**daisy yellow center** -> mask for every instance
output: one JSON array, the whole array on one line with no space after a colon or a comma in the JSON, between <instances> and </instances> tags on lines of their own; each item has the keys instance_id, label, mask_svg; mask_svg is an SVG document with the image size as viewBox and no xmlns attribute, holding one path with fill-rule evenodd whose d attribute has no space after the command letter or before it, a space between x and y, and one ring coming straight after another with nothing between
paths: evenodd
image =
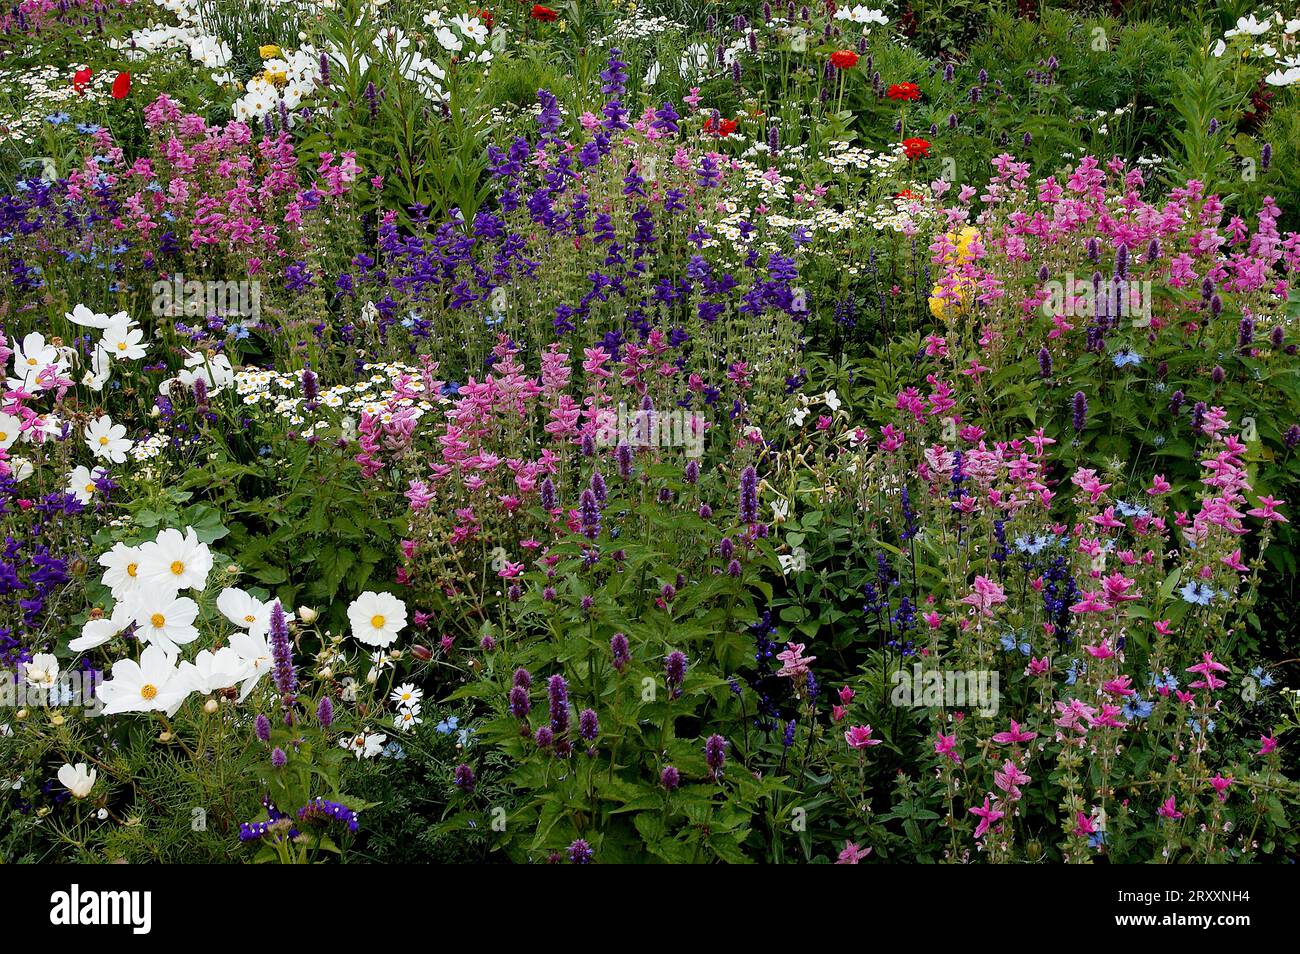
<instances>
[{"instance_id":1,"label":"daisy yellow center","mask_svg":"<svg viewBox=\"0 0 1300 954\"><path fill-rule=\"evenodd\" d=\"M129 577L135 578L138 570L138 563L129 563L126 567L126 572Z\"/></svg>"},{"instance_id":2,"label":"daisy yellow center","mask_svg":"<svg viewBox=\"0 0 1300 954\"><path fill-rule=\"evenodd\" d=\"M99 439L100 446L105 446L109 444L109 438L106 436L101 436Z\"/></svg>"},{"instance_id":3,"label":"daisy yellow center","mask_svg":"<svg viewBox=\"0 0 1300 954\"><path fill-rule=\"evenodd\" d=\"M249 614L244 617L245 622L252 623L256 621L256 616Z\"/></svg>"},{"instance_id":4,"label":"daisy yellow center","mask_svg":"<svg viewBox=\"0 0 1300 954\"><path fill-rule=\"evenodd\" d=\"M153 684L146 684L141 687L140 694L143 699L148 700L152 700L157 696L158 690Z\"/></svg>"},{"instance_id":5,"label":"daisy yellow center","mask_svg":"<svg viewBox=\"0 0 1300 954\"><path fill-rule=\"evenodd\" d=\"M173 575L181 576L185 571L185 564L181 561L177 560L172 562L170 569Z\"/></svg>"},{"instance_id":6,"label":"daisy yellow center","mask_svg":"<svg viewBox=\"0 0 1300 954\"><path fill-rule=\"evenodd\" d=\"M371 623L372 627L376 629L382 629L385 624L385 616L377 614L372 616Z\"/></svg>"},{"instance_id":7,"label":"daisy yellow center","mask_svg":"<svg viewBox=\"0 0 1300 954\"><path fill-rule=\"evenodd\" d=\"M161 628L165 626L166 622L165 615L158 613L154 613L150 619L151 625L155 628Z\"/></svg>"},{"instance_id":8,"label":"daisy yellow center","mask_svg":"<svg viewBox=\"0 0 1300 954\"><path fill-rule=\"evenodd\" d=\"M95 491L95 484L91 483L86 484L84 489L87 494L93 494Z\"/></svg>"}]
</instances>

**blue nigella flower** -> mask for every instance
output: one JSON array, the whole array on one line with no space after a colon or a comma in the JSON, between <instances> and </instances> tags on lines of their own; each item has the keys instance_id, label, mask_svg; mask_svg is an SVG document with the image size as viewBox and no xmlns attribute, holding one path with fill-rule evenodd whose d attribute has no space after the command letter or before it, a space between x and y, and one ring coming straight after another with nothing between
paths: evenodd
<instances>
[{"instance_id":1,"label":"blue nigella flower","mask_svg":"<svg viewBox=\"0 0 1300 954\"><path fill-rule=\"evenodd\" d=\"M1142 361L1142 357L1138 354L1128 349L1121 349L1112 356L1113 365L1117 368L1122 368L1128 366L1135 366L1140 365Z\"/></svg>"},{"instance_id":2,"label":"blue nigella flower","mask_svg":"<svg viewBox=\"0 0 1300 954\"><path fill-rule=\"evenodd\" d=\"M1125 719L1132 721L1149 718L1154 709L1154 703L1132 695L1127 700L1122 708L1122 713Z\"/></svg>"},{"instance_id":3,"label":"blue nigella flower","mask_svg":"<svg viewBox=\"0 0 1300 954\"><path fill-rule=\"evenodd\" d=\"M1179 590L1183 600L1194 605L1207 606L1213 601L1215 592L1212 588L1196 581L1190 581Z\"/></svg>"},{"instance_id":4,"label":"blue nigella flower","mask_svg":"<svg viewBox=\"0 0 1300 954\"><path fill-rule=\"evenodd\" d=\"M1256 666L1249 672L1253 676L1262 688L1268 688L1274 685L1275 681L1269 672L1261 666Z\"/></svg>"},{"instance_id":5,"label":"blue nigella flower","mask_svg":"<svg viewBox=\"0 0 1300 954\"><path fill-rule=\"evenodd\" d=\"M1013 652L1018 649L1023 655L1030 655L1032 650L1031 645L1027 642L1017 642L1016 634L1004 634L999 640L1004 651Z\"/></svg>"}]
</instances>

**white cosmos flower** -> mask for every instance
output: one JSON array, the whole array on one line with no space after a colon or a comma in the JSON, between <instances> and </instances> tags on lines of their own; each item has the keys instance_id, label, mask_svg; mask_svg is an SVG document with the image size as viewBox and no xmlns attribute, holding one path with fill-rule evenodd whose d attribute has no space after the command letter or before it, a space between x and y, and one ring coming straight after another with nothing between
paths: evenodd
<instances>
[{"instance_id":1,"label":"white cosmos flower","mask_svg":"<svg viewBox=\"0 0 1300 954\"><path fill-rule=\"evenodd\" d=\"M203 590L213 563L210 551L198 538L193 528L189 527L184 535L177 529L167 529L160 532L155 540L141 545L141 562L139 572L145 586L176 592L186 589Z\"/></svg>"},{"instance_id":2,"label":"white cosmos flower","mask_svg":"<svg viewBox=\"0 0 1300 954\"><path fill-rule=\"evenodd\" d=\"M263 632L238 632L229 637L230 647L247 667L239 698L240 703L245 700L260 679L273 665L273 656L264 630Z\"/></svg>"},{"instance_id":3,"label":"white cosmos flower","mask_svg":"<svg viewBox=\"0 0 1300 954\"><path fill-rule=\"evenodd\" d=\"M143 344L144 332L139 328L132 328L125 324L113 324L105 330L99 345L108 355L117 360L137 360L145 357L148 345Z\"/></svg>"},{"instance_id":4,"label":"white cosmos flower","mask_svg":"<svg viewBox=\"0 0 1300 954\"><path fill-rule=\"evenodd\" d=\"M86 369L82 376L82 384L97 392L101 391L111 376L112 357L101 344L96 346L92 355L90 367Z\"/></svg>"},{"instance_id":5,"label":"white cosmos flower","mask_svg":"<svg viewBox=\"0 0 1300 954\"><path fill-rule=\"evenodd\" d=\"M58 771L57 776L60 783L76 798L81 799L89 795L95 783L97 773L95 769L88 769L87 763L78 763L74 766L66 762Z\"/></svg>"},{"instance_id":6,"label":"white cosmos flower","mask_svg":"<svg viewBox=\"0 0 1300 954\"><path fill-rule=\"evenodd\" d=\"M171 657L178 655L180 645L188 644L198 638L198 629L193 625L198 613L198 605L189 597L176 597L171 592L146 589L128 600L128 608L137 625L136 635L152 646L158 646Z\"/></svg>"},{"instance_id":7,"label":"white cosmos flower","mask_svg":"<svg viewBox=\"0 0 1300 954\"><path fill-rule=\"evenodd\" d=\"M65 318L69 321L83 327L99 329L107 328L111 323L110 317L105 313L96 313L83 304L77 304L71 313L65 313Z\"/></svg>"},{"instance_id":8,"label":"white cosmos flower","mask_svg":"<svg viewBox=\"0 0 1300 954\"><path fill-rule=\"evenodd\" d=\"M83 466L78 466L69 474L66 492L76 497L83 505L88 504L97 492L95 481L107 475L107 471L101 467L97 467L92 471Z\"/></svg>"},{"instance_id":9,"label":"white cosmos flower","mask_svg":"<svg viewBox=\"0 0 1300 954\"><path fill-rule=\"evenodd\" d=\"M162 711L170 715L176 711L191 692L189 681L175 666L172 659L158 646L150 645L143 650L139 662L128 659L120 660L112 665L112 679L98 685L96 692L99 699L105 703L103 713L109 715L127 712Z\"/></svg>"},{"instance_id":10,"label":"white cosmos flower","mask_svg":"<svg viewBox=\"0 0 1300 954\"><path fill-rule=\"evenodd\" d=\"M6 461L0 462L0 464L9 469L9 473L16 482L22 482L34 473L34 467L28 460L21 458L10 458Z\"/></svg>"},{"instance_id":11,"label":"white cosmos flower","mask_svg":"<svg viewBox=\"0 0 1300 954\"><path fill-rule=\"evenodd\" d=\"M25 663L25 677L28 684L44 688L51 688L57 683L60 669L57 659L54 655L46 653L36 653L30 662Z\"/></svg>"},{"instance_id":12,"label":"white cosmos flower","mask_svg":"<svg viewBox=\"0 0 1300 954\"><path fill-rule=\"evenodd\" d=\"M406 608L403 602L391 594L366 591L351 603L348 609L348 615L353 635L360 641L370 646L385 647L390 645L407 622Z\"/></svg>"},{"instance_id":13,"label":"white cosmos flower","mask_svg":"<svg viewBox=\"0 0 1300 954\"><path fill-rule=\"evenodd\" d=\"M69 648L75 652L83 652L97 647L106 643L134 622L134 617L128 604L120 600L115 606L112 615L89 620L83 625L81 636L69 641Z\"/></svg>"},{"instance_id":14,"label":"white cosmos flower","mask_svg":"<svg viewBox=\"0 0 1300 954\"><path fill-rule=\"evenodd\" d=\"M19 439L21 432L21 420L17 417L0 411L0 449L8 449Z\"/></svg>"},{"instance_id":15,"label":"white cosmos flower","mask_svg":"<svg viewBox=\"0 0 1300 954\"><path fill-rule=\"evenodd\" d=\"M225 647L215 651L203 650L196 655L193 662L181 662L180 671L186 676L194 690L205 695L223 689L231 688L246 679L250 674L251 664L242 659L233 648Z\"/></svg>"},{"instance_id":16,"label":"white cosmos flower","mask_svg":"<svg viewBox=\"0 0 1300 954\"><path fill-rule=\"evenodd\" d=\"M434 35L440 46L449 52L458 52L462 49L464 44L460 37L449 28L444 26L437 29Z\"/></svg>"},{"instance_id":17,"label":"white cosmos flower","mask_svg":"<svg viewBox=\"0 0 1300 954\"><path fill-rule=\"evenodd\" d=\"M13 360L15 378L8 382L11 388L35 391L41 371L53 364L61 375L67 368L66 360L54 346L47 344L43 335L33 332L25 336L21 343L15 341Z\"/></svg>"},{"instance_id":18,"label":"white cosmos flower","mask_svg":"<svg viewBox=\"0 0 1300 954\"><path fill-rule=\"evenodd\" d=\"M100 555L97 562L106 569L101 581L112 591L114 598L120 601L142 590L142 583L139 573L142 556L141 547L134 547L118 542L108 551Z\"/></svg>"},{"instance_id":19,"label":"white cosmos flower","mask_svg":"<svg viewBox=\"0 0 1300 954\"><path fill-rule=\"evenodd\" d=\"M471 17L467 15L458 15L452 18L452 23L468 38L479 44L483 43L488 37L488 30L477 17Z\"/></svg>"},{"instance_id":20,"label":"white cosmos flower","mask_svg":"<svg viewBox=\"0 0 1300 954\"><path fill-rule=\"evenodd\" d=\"M347 737L340 740L340 746L353 752L358 760L364 757L368 759L373 758L382 752L384 744L387 740L386 734L379 733L371 734L364 731L353 736Z\"/></svg>"},{"instance_id":21,"label":"white cosmos flower","mask_svg":"<svg viewBox=\"0 0 1300 954\"><path fill-rule=\"evenodd\" d=\"M127 453L135 442L126 437L126 426L119 424L114 424L108 415L103 415L87 425L84 431L85 442L93 455L99 458L109 460L115 463L125 463Z\"/></svg>"},{"instance_id":22,"label":"white cosmos flower","mask_svg":"<svg viewBox=\"0 0 1300 954\"><path fill-rule=\"evenodd\" d=\"M269 631L270 617L274 602L264 602L237 588L225 588L218 596L216 605L219 611L232 623L242 629L265 634ZM293 620L294 614L290 612L285 612L285 620Z\"/></svg>"},{"instance_id":23,"label":"white cosmos flower","mask_svg":"<svg viewBox=\"0 0 1300 954\"><path fill-rule=\"evenodd\" d=\"M111 316L105 313L97 313L90 310L86 305L78 304L71 313L65 313L65 318L73 323L84 327L103 330L115 325L129 326L134 323L126 311L116 313Z\"/></svg>"}]
</instances>

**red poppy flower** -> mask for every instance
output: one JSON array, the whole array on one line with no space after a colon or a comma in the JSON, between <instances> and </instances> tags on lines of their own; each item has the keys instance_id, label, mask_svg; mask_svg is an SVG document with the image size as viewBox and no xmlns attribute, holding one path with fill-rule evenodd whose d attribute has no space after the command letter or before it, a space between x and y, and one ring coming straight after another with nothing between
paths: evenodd
<instances>
[{"instance_id":1,"label":"red poppy flower","mask_svg":"<svg viewBox=\"0 0 1300 954\"><path fill-rule=\"evenodd\" d=\"M929 141L923 138L914 137L905 139L902 144L904 148L906 157L910 160L914 160L920 157L928 157L931 144Z\"/></svg>"},{"instance_id":2,"label":"red poppy flower","mask_svg":"<svg viewBox=\"0 0 1300 954\"><path fill-rule=\"evenodd\" d=\"M539 4L535 4L531 9L530 14L531 18L543 22L552 22L556 21L558 17L558 13L554 10Z\"/></svg>"},{"instance_id":3,"label":"red poppy flower","mask_svg":"<svg viewBox=\"0 0 1300 954\"><path fill-rule=\"evenodd\" d=\"M920 98L920 91L916 84L909 82L893 84L888 87L887 95L890 99L909 101L915 100Z\"/></svg>"},{"instance_id":4,"label":"red poppy flower","mask_svg":"<svg viewBox=\"0 0 1300 954\"><path fill-rule=\"evenodd\" d=\"M859 55L851 50L839 50L831 54L830 59L831 64L835 67L842 70L847 69L852 69L857 63L859 59Z\"/></svg>"},{"instance_id":5,"label":"red poppy flower","mask_svg":"<svg viewBox=\"0 0 1300 954\"><path fill-rule=\"evenodd\" d=\"M490 32L494 28L495 22L495 17L491 10L484 8L477 10L476 16Z\"/></svg>"},{"instance_id":6,"label":"red poppy flower","mask_svg":"<svg viewBox=\"0 0 1300 954\"><path fill-rule=\"evenodd\" d=\"M720 123L710 116L705 122L704 127L704 131L712 133L716 133L721 137L727 137L737 129L737 121L730 119L722 119Z\"/></svg>"},{"instance_id":7,"label":"red poppy flower","mask_svg":"<svg viewBox=\"0 0 1300 954\"><path fill-rule=\"evenodd\" d=\"M896 198L912 201L920 201L924 199L923 195L917 193L910 189L906 189L896 194Z\"/></svg>"},{"instance_id":8,"label":"red poppy flower","mask_svg":"<svg viewBox=\"0 0 1300 954\"><path fill-rule=\"evenodd\" d=\"M80 95L84 95L85 88L91 80L93 74L91 69L86 67L74 71L73 82L75 91Z\"/></svg>"},{"instance_id":9,"label":"red poppy flower","mask_svg":"<svg viewBox=\"0 0 1300 954\"><path fill-rule=\"evenodd\" d=\"M114 99L123 99L127 97L131 88L131 74L128 72L120 72L115 79L111 88L111 94Z\"/></svg>"}]
</instances>

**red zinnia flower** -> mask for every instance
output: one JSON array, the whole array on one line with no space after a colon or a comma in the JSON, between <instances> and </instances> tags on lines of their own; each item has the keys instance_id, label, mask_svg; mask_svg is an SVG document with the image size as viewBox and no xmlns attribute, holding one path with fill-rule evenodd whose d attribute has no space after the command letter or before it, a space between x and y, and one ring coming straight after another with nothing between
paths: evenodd
<instances>
[{"instance_id":1,"label":"red zinnia flower","mask_svg":"<svg viewBox=\"0 0 1300 954\"><path fill-rule=\"evenodd\" d=\"M928 157L931 144L928 140L921 138L914 137L905 139L902 144L904 148L906 157L910 160L914 160L920 157Z\"/></svg>"},{"instance_id":2,"label":"red zinnia flower","mask_svg":"<svg viewBox=\"0 0 1300 954\"><path fill-rule=\"evenodd\" d=\"M114 99L123 99L127 97L131 88L131 74L128 72L122 72L117 75L111 87L111 94Z\"/></svg>"},{"instance_id":3,"label":"red zinnia flower","mask_svg":"<svg viewBox=\"0 0 1300 954\"><path fill-rule=\"evenodd\" d=\"M84 95L85 88L91 80L92 76L92 70L88 67L84 67L74 72L73 82L75 91L79 94Z\"/></svg>"},{"instance_id":4,"label":"red zinnia flower","mask_svg":"<svg viewBox=\"0 0 1300 954\"><path fill-rule=\"evenodd\" d=\"M892 99L909 101L919 99L920 93L918 86L910 81L905 83L893 84L888 87L887 96Z\"/></svg>"},{"instance_id":5,"label":"red zinnia flower","mask_svg":"<svg viewBox=\"0 0 1300 954\"><path fill-rule=\"evenodd\" d=\"M533 19L543 22L554 22L558 17L558 13L554 10L539 4L536 4L531 8L530 15Z\"/></svg>"},{"instance_id":6,"label":"red zinnia flower","mask_svg":"<svg viewBox=\"0 0 1300 954\"><path fill-rule=\"evenodd\" d=\"M851 50L839 50L831 54L830 59L831 64L835 67L842 70L847 69L852 69L857 63L859 59L859 55Z\"/></svg>"}]
</instances>

